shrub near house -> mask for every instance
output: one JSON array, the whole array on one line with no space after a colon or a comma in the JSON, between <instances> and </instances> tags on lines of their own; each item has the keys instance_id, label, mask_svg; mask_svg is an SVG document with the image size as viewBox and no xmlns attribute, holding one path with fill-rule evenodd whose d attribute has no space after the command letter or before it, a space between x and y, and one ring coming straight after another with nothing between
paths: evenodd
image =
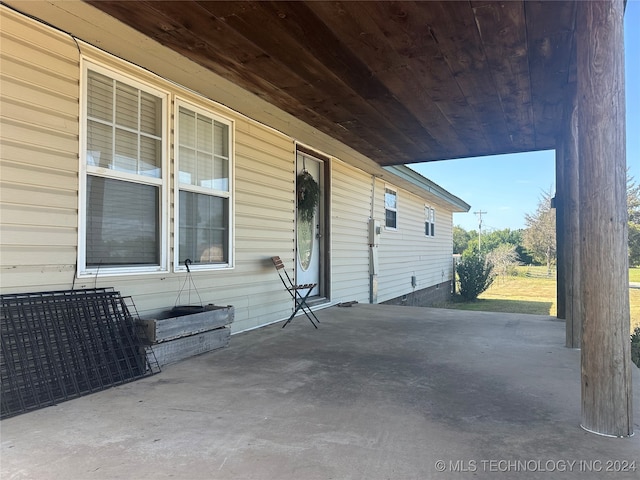
<instances>
[{"instance_id":1,"label":"shrub near house","mask_svg":"<svg viewBox=\"0 0 640 480\"><path fill-rule=\"evenodd\" d=\"M492 284L493 280L492 269L491 265L486 262L486 258L482 256L472 255L464 255L456 270L460 284L460 294L463 299L469 301L474 300Z\"/></svg>"}]
</instances>

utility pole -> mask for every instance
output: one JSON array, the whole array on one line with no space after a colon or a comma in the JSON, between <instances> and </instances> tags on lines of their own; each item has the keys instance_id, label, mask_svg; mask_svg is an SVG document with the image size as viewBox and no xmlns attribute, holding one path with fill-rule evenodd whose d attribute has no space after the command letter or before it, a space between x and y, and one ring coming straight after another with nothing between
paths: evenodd
<instances>
[{"instance_id":1,"label":"utility pole","mask_svg":"<svg viewBox=\"0 0 640 480\"><path fill-rule=\"evenodd\" d=\"M477 215L478 215L479 226L478 227L478 252L480 255L481 249L481 240L482 220L482 216L483 214L487 214L488 212L480 210L473 213Z\"/></svg>"}]
</instances>

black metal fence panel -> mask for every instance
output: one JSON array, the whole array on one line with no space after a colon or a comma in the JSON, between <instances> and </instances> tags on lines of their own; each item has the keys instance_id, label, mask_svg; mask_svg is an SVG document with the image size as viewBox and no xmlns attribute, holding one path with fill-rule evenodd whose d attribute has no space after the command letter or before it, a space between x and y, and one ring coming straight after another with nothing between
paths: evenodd
<instances>
[{"instance_id":1,"label":"black metal fence panel","mask_svg":"<svg viewBox=\"0 0 640 480\"><path fill-rule=\"evenodd\" d=\"M136 335L135 321L119 293L110 288L1 295L0 330L0 391L1 418L5 418L81 396L154 374L144 347Z\"/></svg>"}]
</instances>

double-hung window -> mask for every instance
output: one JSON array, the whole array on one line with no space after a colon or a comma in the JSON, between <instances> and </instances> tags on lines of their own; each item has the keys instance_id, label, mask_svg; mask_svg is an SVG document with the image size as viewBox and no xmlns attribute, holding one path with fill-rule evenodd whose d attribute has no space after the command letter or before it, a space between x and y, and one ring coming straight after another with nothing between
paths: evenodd
<instances>
[{"instance_id":1,"label":"double-hung window","mask_svg":"<svg viewBox=\"0 0 640 480\"><path fill-rule=\"evenodd\" d=\"M425 236L435 236L435 209L429 206L425 206Z\"/></svg>"},{"instance_id":2,"label":"double-hung window","mask_svg":"<svg viewBox=\"0 0 640 480\"><path fill-rule=\"evenodd\" d=\"M79 271L86 274L105 273L124 273L134 271L158 271L166 268L164 241L165 223L164 219L166 130L164 112L166 108L167 94L93 64L86 63L84 70L84 134L82 140L83 185L81 189L81 205L82 217L80 232Z\"/></svg>"},{"instance_id":3,"label":"double-hung window","mask_svg":"<svg viewBox=\"0 0 640 480\"><path fill-rule=\"evenodd\" d=\"M387 187L385 189L385 227L388 229L397 229L397 192L391 188Z\"/></svg>"},{"instance_id":4,"label":"double-hung window","mask_svg":"<svg viewBox=\"0 0 640 480\"><path fill-rule=\"evenodd\" d=\"M207 111L178 100L177 104L176 155L178 192L177 209L178 240L176 265L183 265L187 259L197 267L207 268L226 267L231 265L231 230L230 226L231 212L230 190L231 186L230 166L231 138L231 123Z\"/></svg>"},{"instance_id":5,"label":"double-hung window","mask_svg":"<svg viewBox=\"0 0 640 480\"><path fill-rule=\"evenodd\" d=\"M140 80L83 59L83 132L81 140L80 212L78 270L80 275L120 274L167 271L169 262L169 232L174 236L173 253L174 270L183 270L188 259L196 269L224 268L233 266L232 221L232 159L233 123L207 110L207 102L196 105L179 98L180 88L157 79L141 75ZM173 156L173 175L169 174L169 154ZM168 146L169 132L173 132L171 151Z\"/></svg>"}]
</instances>

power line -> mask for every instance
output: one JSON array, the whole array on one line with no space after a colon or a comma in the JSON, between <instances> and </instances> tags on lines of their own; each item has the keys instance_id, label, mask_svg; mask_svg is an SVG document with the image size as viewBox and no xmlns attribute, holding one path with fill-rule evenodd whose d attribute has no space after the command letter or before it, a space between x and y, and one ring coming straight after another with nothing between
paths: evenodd
<instances>
[{"instance_id":1,"label":"power line","mask_svg":"<svg viewBox=\"0 0 640 480\"><path fill-rule=\"evenodd\" d=\"M479 225L478 226L478 251L480 254L481 248L481 241L482 221L482 216L483 214L487 214L488 212L480 210L473 213L478 216Z\"/></svg>"}]
</instances>

